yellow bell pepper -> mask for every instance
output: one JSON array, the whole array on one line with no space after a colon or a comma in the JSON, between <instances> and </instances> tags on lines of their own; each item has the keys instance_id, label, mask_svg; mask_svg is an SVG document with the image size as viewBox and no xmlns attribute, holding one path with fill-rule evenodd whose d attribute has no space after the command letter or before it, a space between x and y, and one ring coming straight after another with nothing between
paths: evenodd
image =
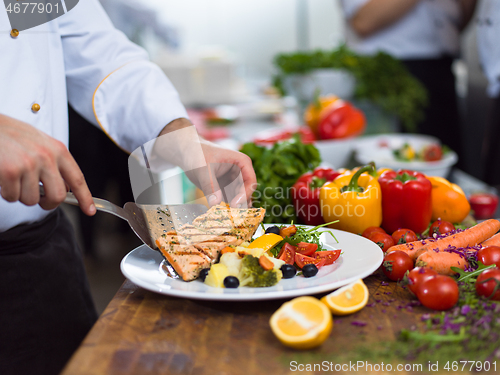
<instances>
[{"instance_id":1,"label":"yellow bell pepper","mask_svg":"<svg viewBox=\"0 0 500 375\"><path fill-rule=\"evenodd\" d=\"M358 234L363 232L367 228L371 226L380 226L382 220L381 189L376 177L372 176L370 172L374 173L374 165L370 165L363 167L353 174L349 173L338 176L335 180L324 185L320 191L320 205L322 214L325 222L331 222L337 220L339 221L330 225L331 228L343 230Z\"/></svg>"},{"instance_id":2,"label":"yellow bell pepper","mask_svg":"<svg viewBox=\"0 0 500 375\"><path fill-rule=\"evenodd\" d=\"M318 133L318 128L323 111L334 103L340 99L334 95L329 95L327 96L317 96L313 102L309 104L305 111L304 116L304 121L317 136Z\"/></svg>"},{"instance_id":3,"label":"yellow bell pepper","mask_svg":"<svg viewBox=\"0 0 500 375\"><path fill-rule=\"evenodd\" d=\"M283 237L273 233L268 233L262 235L253 241L248 245L248 248L252 249L253 248L258 248L263 249L267 251L271 249L277 244L283 240Z\"/></svg>"},{"instance_id":4,"label":"yellow bell pepper","mask_svg":"<svg viewBox=\"0 0 500 375\"><path fill-rule=\"evenodd\" d=\"M368 173L377 178L381 176L385 171L389 171L393 169L389 168L378 168L376 171L372 172L366 172L364 173ZM342 174L353 174L358 171L361 167L356 167L351 170L343 168L336 170Z\"/></svg>"},{"instance_id":5,"label":"yellow bell pepper","mask_svg":"<svg viewBox=\"0 0 500 375\"><path fill-rule=\"evenodd\" d=\"M451 183L443 177L426 177L431 181L432 187L432 222L439 218L452 223L459 223L463 221L470 212L470 205L464 192L458 185Z\"/></svg>"}]
</instances>

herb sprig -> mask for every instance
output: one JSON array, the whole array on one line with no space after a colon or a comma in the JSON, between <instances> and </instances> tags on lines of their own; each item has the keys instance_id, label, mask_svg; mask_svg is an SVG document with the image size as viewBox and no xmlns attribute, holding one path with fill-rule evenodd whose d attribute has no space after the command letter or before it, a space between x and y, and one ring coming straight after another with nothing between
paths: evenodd
<instances>
[{"instance_id":1,"label":"herb sprig","mask_svg":"<svg viewBox=\"0 0 500 375\"><path fill-rule=\"evenodd\" d=\"M321 251L325 250L323 244L320 240L321 233L327 233L331 235L338 244L338 241L332 231L319 231L318 229L329 225L338 222L338 220L320 225L313 228L309 228L305 226L297 225L296 224L297 232L292 236L285 238L272 249L271 251L275 257L278 255L281 249L286 242L294 246L301 242L313 243L318 245L317 251ZM281 229L289 225L283 225L279 227Z\"/></svg>"}]
</instances>

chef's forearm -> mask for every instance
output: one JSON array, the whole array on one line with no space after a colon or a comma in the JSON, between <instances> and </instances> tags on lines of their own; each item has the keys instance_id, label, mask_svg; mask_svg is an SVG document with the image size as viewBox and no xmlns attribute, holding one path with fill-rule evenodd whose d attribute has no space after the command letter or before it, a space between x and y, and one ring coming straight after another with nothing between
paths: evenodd
<instances>
[{"instance_id":1,"label":"chef's forearm","mask_svg":"<svg viewBox=\"0 0 500 375\"><path fill-rule=\"evenodd\" d=\"M359 9L356 13L349 21L351 25L358 35L362 37L366 37L390 25L398 20L408 13L420 0L370 0Z\"/></svg>"},{"instance_id":2,"label":"chef's forearm","mask_svg":"<svg viewBox=\"0 0 500 375\"><path fill-rule=\"evenodd\" d=\"M174 120L165 126L160 133L159 136L178 130L192 126L194 126L188 119L184 118L179 118Z\"/></svg>"}]
</instances>

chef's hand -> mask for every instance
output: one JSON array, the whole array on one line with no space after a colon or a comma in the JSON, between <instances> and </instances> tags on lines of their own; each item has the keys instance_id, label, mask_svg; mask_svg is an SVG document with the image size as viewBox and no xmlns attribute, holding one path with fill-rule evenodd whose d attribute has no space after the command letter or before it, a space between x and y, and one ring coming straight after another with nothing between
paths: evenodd
<instances>
[{"instance_id":1,"label":"chef's hand","mask_svg":"<svg viewBox=\"0 0 500 375\"><path fill-rule=\"evenodd\" d=\"M96 211L93 201L82 172L64 144L28 124L10 117L0 114L0 194L6 201L13 202L19 201L29 206L38 205L47 210L55 208L65 199L67 190L66 185L71 189L78 201L83 212L89 216L94 215ZM45 196L41 197L39 191L39 181L44 184Z\"/></svg>"},{"instance_id":2,"label":"chef's hand","mask_svg":"<svg viewBox=\"0 0 500 375\"><path fill-rule=\"evenodd\" d=\"M233 207L251 206L251 196L257 185L256 177L251 160L247 155L236 151L227 149L198 137L195 129L189 120L181 118L169 123L162 131L155 147L163 149L177 149L166 156L168 160L181 167L192 181L204 192L210 205L219 203L226 198ZM193 132L175 132L182 129L191 129ZM194 139L184 139L187 134ZM206 167L198 168L203 163ZM219 185L223 187L222 191Z\"/></svg>"}]
</instances>

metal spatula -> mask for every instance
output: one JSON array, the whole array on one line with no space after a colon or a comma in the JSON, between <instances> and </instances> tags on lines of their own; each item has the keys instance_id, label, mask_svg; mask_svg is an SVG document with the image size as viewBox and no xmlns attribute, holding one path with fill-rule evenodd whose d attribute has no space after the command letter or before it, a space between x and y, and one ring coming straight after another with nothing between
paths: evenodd
<instances>
[{"instance_id":1,"label":"metal spatula","mask_svg":"<svg viewBox=\"0 0 500 375\"><path fill-rule=\"evenodd\" d=\"M92 198L97 210L109 213L126 220L139 238L147 245L151 248L157 250L155 242L161 235L169 231L174 230L185 224L190 223L197 217L207 211L207 207L201 204L160 205L145 205L128 202L122 208L106 200L98 198ZM79 206L77 199L71 192L68 192L64 201L69 204ZM45 195L44 187L40 184L40 195Z\"/></svg>"}]
</instances>

